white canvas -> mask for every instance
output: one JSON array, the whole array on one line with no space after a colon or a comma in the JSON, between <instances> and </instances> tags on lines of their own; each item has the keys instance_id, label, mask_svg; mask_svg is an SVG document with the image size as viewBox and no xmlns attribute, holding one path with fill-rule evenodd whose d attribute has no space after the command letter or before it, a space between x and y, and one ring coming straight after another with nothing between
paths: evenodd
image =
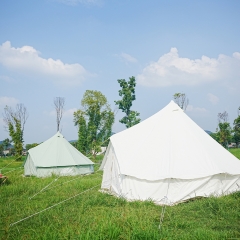
<instances>
[{"instance_id":1,"label":"white canvas","mask_svg":"<svg viewBox=\"0 0 240 240\"><path fill-rule=\"evenodd\" d=\"M93 166L94 164L90 159L85 156L74 147L65 139L61 133L57 132L54 136L37 146L29 150L27 159L24 165L24 175L31 175L39 177L45 177L50 176L53 174L65 176L72 176L82 174L92 173L94 170Z\"/></svg>"},{"instance_id":2,"label":"white canvas","mask_svg":"<svg viewBox=\"0 0 240 240\"><path fill-rule=\"evenodd\" d=\"M104 172L103 174L102 189L118 196L122 196L130 200L145 200L150 199L159 204L175 204L197 196L206 196L227 194L240 189L240 161L225 149L188 117L178 105L171 101L167 106L157 113L144 121L111 137L109 145L101 166Z\"/></svg>"}]
</instances>

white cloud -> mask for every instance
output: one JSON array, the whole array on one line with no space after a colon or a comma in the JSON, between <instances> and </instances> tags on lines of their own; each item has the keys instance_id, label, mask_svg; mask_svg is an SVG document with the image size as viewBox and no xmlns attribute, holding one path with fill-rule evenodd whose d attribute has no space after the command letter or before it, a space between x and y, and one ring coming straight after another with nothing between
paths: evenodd
<instances>
[{"instance_id":1,"label":"white cloud","mask_svg":"<svg viewBox=\"0 0 240 240\"><path fill-rule=\"evenodd\" d=\"M120 57L122 58L127 62L133 63L137 62L137 59L126 53L121 53Z\"/></svg>"},{"instance_id":2,"label":"white cloud","mask_svg":"<svg viewBox=\"0 0 240 240\"><path fill-rule=\"evenodd\" d=\"M60 59L54 60L51 58L45 59L40 57L40 52L30 46L25 46L18 48L11 47L11 43L8 41L0 45L0 64L9 69L18 73L23 73L33 78L37 76L42 77L53 80L58 83L69 85L77 85L84 81L86 77L90 75L84 68L83 66L77 63L71 64L63 63Z\"/></svg>"},{"instance_id":3,"label":"white cloud","mask_svg":"<svg viewBox=\"0 0 240 240\"><path fill-rule=\"evenodd\" d=\"M234 58L240 59L240 53L238 52L234 52L233 55Z\"/></svg>"},{"instance_id":4,"label":"white cloud","mask_svg":"<svg viewBox=\"0 0 240 240\"><path fill-rule=\"evenodd\" d=\"M0 97L0 107L5 107L7 105L11 107L13 107L20 102L19 101L19 100L15 98L11 97L7 97L3 96L5 97Z\"/></svg>"},{"instance_id":5,"label":"white cloud","mask_svg":"<svg viewBox=\"0 0 240 240\"><path fill-rule=\"evenodd\" d=\"M157 62L153 62L151 63L143 69L142 73L137 76L138 83L142 85L149 86L157 86L162 87L176 85L196 85L208 82L225 81L229 79L237 84L239 83L240 77L240 52L234 52L232 57L221 54L218 58L210 58L206 56L202 56L202 58L193 60L192 59L179 57L178 50L175 48L171 48L170 52L161 56Z\"/></svg>"},{"instance_id":6,"label":"white cloud","mask_svg":"<svg viewBox=\"0 0 240 240\"><path fill-rule=\"evenodd\" d=\"M78 108L73 108L71 109L65 110L63 114L64 117L73 117L73 113L78 110L76 109Z\"/></svg>"},{"instance_id":7,"label":"white cloud","mask_svg":"<svg viewBox=\"0 0 240 240\"><path fill-rule=\"evenodd\" d=\"M204 108L196 107L195 107L192 105L188 105L186 110L187 112L200 113L204 113L208 111Z\"/></svg>"},{"instance_id":8,"label":"white cloud","mask_svg":"<svg viewBox=\"0 0 240 240\"><path fill-rule=\"evenodd\" d=\"M209 93L208 93L207 97L208 95L208 100L214 105L215 105L219 102L219 98L213 94Z\"/></svg>"}]
</instances>

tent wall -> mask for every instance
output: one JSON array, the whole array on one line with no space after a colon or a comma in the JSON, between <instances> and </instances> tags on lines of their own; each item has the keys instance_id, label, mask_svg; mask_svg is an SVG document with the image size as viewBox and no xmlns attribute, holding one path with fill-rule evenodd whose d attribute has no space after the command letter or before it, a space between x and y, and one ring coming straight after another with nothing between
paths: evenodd
<instances>
[{"instance_id":1,"label":"tent wall","mask_svg":"<svg viewBox=\"0 0 240 240\"><path fill-rule=\"evenodd\" d=\"M52 175L52 174L60 176L74 176L84 174L89 174L94 172L94 169L92 165L84 165L82 166L75 166L57 167L51 167L47 168L39 167L36 168L36 176L39 177L47 177Z\"/></svg>"},{"instance_id":2,"label":"tent wall","mask_svg":"<svg viewBox=\"0 0 240 240\"><path fill-rule=\"evenodd\" d=\"M52 175L53 174L63 176L72 176L84 174L89 174L94 172L94 168L93 165L81 165L75 166L55 167L35 167L35 166L31 158L31 155L29 154L25 163L24 168L24 175L27 176L47 177Z\"/></svg>"},{"instance_id":3,"label":"tent wall","mask_svg":"<svg viewBox=\"0 0 240 240\"><path fill-rule=\"evenodd\" d=\"M121 195L121 177L116 159L116 155L115 154L114 149L110 143L106 153L105 156L106 158L103 159L103 162L100 168L101 169L104 164L104 171L101 188L107 190L113 191L115 194L120 195Z\"/></svg>"},{"instance_id":4,"label":"tent wall","mask_svg":"<svg viewBox=\"0 0 240 240\"><path fill-rule=\"evenodd\" d=\"M165 203L166 198L169 205L181 202L195 197L215 195L216 196L228 194L232 192L240 190L240 161L228 151L221 146L193 121L189 118L177 104L171 101L167 106L157 113L140 123L110 137L110 142L100 169L104 170L102 185L102 189L106 190L115 195L124 197L129 200L146 200L150 199L159 204Z\"/></svg>"},{"instance_id":5,"label":"tent wall","mask_svg":"<svg viewBox=\"0 0 240 240\"><path fill-rule=\"evenodd\" d=\"M56 134L44 142L28 151L28 156L26 161L24 165L24 174L34 176L41 177L45 177L50 176L53 174L63 176L72 176L84 174L93 173L94 171L94 163L90 159L85 156L68 142L59 131Z\"/></svg>"},{"instance_id":6,"label":"tent wall","mask_svg":"<svg viewBox=\"0 0 240 240\"><path fill-rule=\"evenodd\" d=\"M24 175L27 176L33 175L36 176L37 174L37 170L33 162L30 154L29 153L26 161L24 165Z\"/></svg>"},{"instance_id":7,"label":"tent wall","mask_svg":"<svg viewBox=\"0 0 240 240\"><path fill-rule=\"evenodd\" d=\"M195 197L207 197L212 195L217 196L229 194L240 190L240 175L221 174L217 174L201 178L187 179L168 178L152 181L123 174L122 175L114 149L110 141L107 151L100 168L104 170L101 188L110 193L119 197L123 197L129 200L151 200L158 204L166 204L170 205L179 203Z\"/></svg>"},{"instance_id":8,"label":"tent wall","mask_svg":"<svg viewBox=\"0 0 240 240\"><path fill-rule=\"evenodd\" d=\"M165 204L165 195L167 198L167 204L170 205L185 201L185 200L197 197L219 196L231 193L239 190L240 182L240 177L231 175L217 174L217 175L196 179L190 180L192 181L181 179L166 179L152 182L145 180L136 179L132 177L126 176L124 180L123 179L122 195L127 197L130 200L146 200L151 199L159 204Z\"/></svg>"},{"instance_id":9,"label":"tent wall","mask_svg":"<svg viewBox=\"0 0 240 240\"><path fill-rule=\"evenodd\" d=\"M179 203L191 198L200 197L219 196L229 194L236 191L240 190L240 175L231 175L219 174L207 177L196 179L191 180L187 179L164 179L156 181L151 181L140 179L133 177L119 174L113 167L111 182L109 180L106 184L102 183L102 189L108 190L109 193L126 198L128 200L140 200L142 201L151 199L153 201L157 204L164 204L171 205ZM165 197L167 197L167 202L165 198Z\"/></svg>"}]
</instances>

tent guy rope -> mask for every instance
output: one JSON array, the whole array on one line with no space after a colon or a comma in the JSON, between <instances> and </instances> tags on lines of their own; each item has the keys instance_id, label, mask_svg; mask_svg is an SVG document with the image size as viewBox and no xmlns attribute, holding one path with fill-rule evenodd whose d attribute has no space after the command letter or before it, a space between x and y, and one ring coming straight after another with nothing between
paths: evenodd
<instances>
[{"instance_id":1,"label":"tent guy rope","mask_svg":"<svg viewBox=\"0 0 240 240\"><path fill-rule=\"evenodd\" d=\"M60 175L51 182L43 188L41 190L31 197L29 197L29 201L30 200L37 195L46 189L53 183L57 181L62 175ZM68 171L69 173L69 168Z\"/></svg>"},{"instance_id":2,"label":"tent guy rope","mask_svg":"<svg viewBox=\"0 0 240 240\"><path fill-rule=\"evenodd\" d=\"M31 197L29 197L29 201L30 200L40 193L42 192L47 188L54 182L55 182L59 179L60 175L58 178L56 178L51 182L43 188L38 192Z\"/></svg>"},{"instance_id":3,"label":"tent guy rope","mask_svg":"<svg viewBox=\"0 0 240 240\"><path fill-rule=\"evenodd\" d=\"M28 219L41 213L54 207L63 203L72 199L76 197L93 189L101 185L99 184L97 185L95 185L95 186L85 190L69 198L64 200L49 207L42 210L31 215L20 220L10 224L9 227L11 227L19 223Z\"/></svg>"},{"instance_id":4,"label":"tent guy rope","mask_svg":"<svg viewBox=\"0 0 240 240\"><path fill-rule=\"evenodd\" d=\"M62 201L51 206L44 209L29 216L19 220L20 221L15 222L10 224L9 227L11 227L21 222L26 220L43 212L63 203L76 197L93 189L99 186L101 186L101 184L98 184L93 187L87 189L69 198ZM98 169L97 173L99 171ZM95 177L94 179L96 179Z\"/></svg>"},{"instance_id":5,"label":"tent guy rope","mask_svg":"<svg viewBox=\"0 0 240 240\"><path fill-rule=\"evenodd\" d=\"M162 206L162 211L160 216L159 229L160 231L161 229L161 227L164 219L164 215L166 210L166 203L168 198L167 197L166 195L164 198L163 197L165 203L163 207Z\"/></svg>"},{"instance_id":6,"label":"tent guy rope","mask_svg":"<svg viewBox=\"0 0 240 240\"><path fill-rule=\"evenodd\" d=\"M22 166L20 167L18 167L3 174L6 174L14 171L20 168L24 168Z\"/></svg>"},{"instance_id":7,"label":"tent guy rope","mask_svg":"<svg viewBox=\"0 0 240 240\"><path fill-rule=\"evenodd\" d=\"M49 186L55 181L58 179L53 180L53 182L52 182L37 193L31 197L28 198L31 199L37 195L42 192L44 192L57 187L61 186L65 184L81 178L85 176L89 176L89 174L84 174L86 175L82 175L75 178L62 183L56 185L49 188L47 187ZM99 175L99 176L95 178L90 179L88 180L93 180L98 178L100 176L102 175ZM95 174L90 174L93 175Z\"/></svg>"},{"instance_id":8,"label":"tent guy rope","mask_svg":"<svg viewBox=\"0 0 240 240\"><path fill-rule=\"evenodd\" d=\"M88 173L84 174L83 174L74 179L67 181L57 185L50 188L48 188L51 184L57 181L62 175L60 175L55 179L39 191L31 197L29 197L29 201L30 200L40 193L45 191L56 187L64 184L68 182L70 182L77 179L81 178L85 176L87 176L90 174ZM92 174L100 174L96 172L100 171L100 169L99 169L94 173ZM68 169L68 173L70 170L71 169Z\"/></svg>"},{"instance_id":9,"label":"tent guy rope","mask_svg":"<svg viewBox=\"0 0 240 240\"><path fill-rule=\"evenodd\" d=\"M56 185L43 191L47 191L56 187L61 186L65 184L68 183L78 179L82 177L77 177L77 178L64 182L57 185ZM99 176L95 178L93 178L88 180L94 180L94 179L97 179ZM83 177L83 176L82 176Z\"/></svg>"},{"instance_id":10,"label":"tent guy rope","mask_svg":"<svg viewBox=\"0 0 240 240\"><path fill-rule=\"evenodd\" d=\"M10 162L10 163L6 165L2 168L0 170L2 170L8 166L15 161L16 161L15 158L14 160Z\"/></svg>"}]
</instances>

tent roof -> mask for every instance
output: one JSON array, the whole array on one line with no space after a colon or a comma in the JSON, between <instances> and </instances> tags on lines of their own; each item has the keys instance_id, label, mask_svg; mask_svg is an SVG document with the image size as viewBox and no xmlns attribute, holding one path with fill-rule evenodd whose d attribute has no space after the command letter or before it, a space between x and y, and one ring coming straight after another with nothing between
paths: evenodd
<instances>
[{"instance_id":1,"label":"tent roof","mask_svg":"<svg viewBox=\"0 0 240 240\"><path fill-rule=\"evenodd\" d=\"M128 175L142 179L155 180L169 178L190 179L203 177L221 173L236 174L240 174L240 161L219 144L193 121L188 117L178 105L171 101L166 107L152 116L138 124L117 134L113 135L110 139L116 155L121 174Z\"/></svg>"},{"instance_id":2,"label":"tent roof","mask_svg":"<svg viewBox=\"0 0 240 240\"><path fill-rule=\"evenodd\" d=\"M31 158L35 165L35 166L42 167L64 166L83 165L89 165L94 164L90 159L85 156L69 143L63 136L60 132L57 132L54 136L37 146L33 148L28 151Z\"/></svg>"}]
</instances>

